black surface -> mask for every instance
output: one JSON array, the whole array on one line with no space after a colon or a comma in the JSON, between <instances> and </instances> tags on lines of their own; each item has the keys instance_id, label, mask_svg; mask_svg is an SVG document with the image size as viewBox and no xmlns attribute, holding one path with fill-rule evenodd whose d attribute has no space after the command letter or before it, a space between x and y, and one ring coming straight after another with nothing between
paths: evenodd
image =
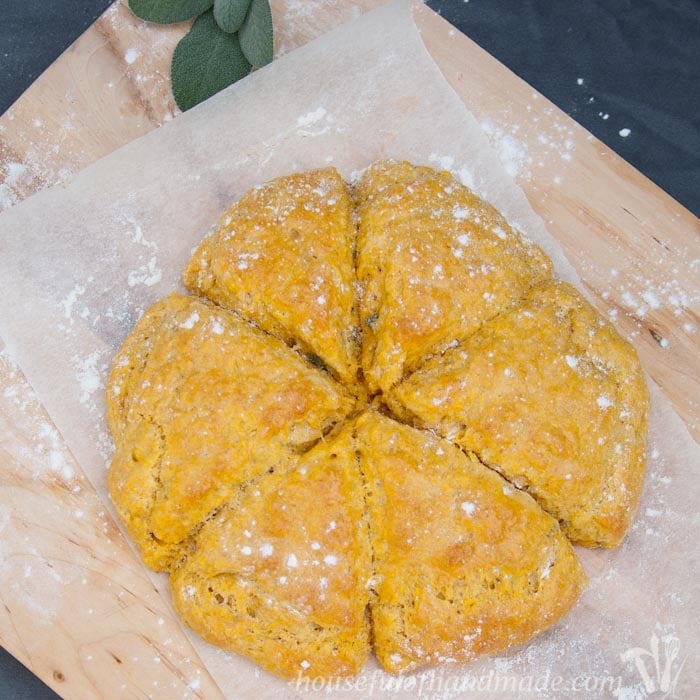
<instances>
[{"instance_id":1,"label":"black surface","mask_svg":"<svg viewBox=\"0 0 700 700\"><path fill-rule=\"evenodd\" d=\"M0 700L58 700L59 696L29 671L18 661L0 646Z\"/></svg>"},{"instance_id":2,"label":"black surface","mask_svg":"<svg viewBox=\"0 0 700 700\"><path fill-rule=\"evenodd\" d=\"M429 0L428 4L558 106L697 215L700 214L700 0L515 0ZM631 129L626 139L618 132Z\"/></svg>"},{"instance_id":3,"label":"black surface","mask_svg":"<svg viewBox=\"0 0 700 700\"><path fill-rule=\"evenodd\" d=\"M83 33L110 4L112 0L0 0L0 114L5 112L24 91L69 45Z\"/></svg>"},{"instance_id":4,"label":"black surface","mask_svg":"<svg viewBox=\"0 0 700 700\"><path fill-rule=\"evenodd\" d=\"M431 0L427 3L696 214L700 213L700 0ZM4 112L55 58L110 4L109 0L0 0L0 113ZM57 697L6 653L0 649L0 699L40 699ZM619 133L623 128L631 131L625 139Z\"/></svg>"},{"instance_id":5,"label":"black surface","mask_svg":"<svg viewBox=\"0 0 700 700\"><path fill-rule=\"evenodd\" d=\"M514 71L693 212L700 215L700 0L428 0L428 4ZM39 74L109 5L109 0L0 0L0 113L4 112ZM625 128L631 131L625 139L619 132Z\"/></svg>"}]
</instances>

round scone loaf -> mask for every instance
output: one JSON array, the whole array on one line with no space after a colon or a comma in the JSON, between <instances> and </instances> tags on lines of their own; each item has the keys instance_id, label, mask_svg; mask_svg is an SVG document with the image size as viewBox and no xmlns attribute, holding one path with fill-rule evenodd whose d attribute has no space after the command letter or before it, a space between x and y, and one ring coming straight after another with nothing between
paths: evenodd
<instances>
[{"instance_id":1,"label":"round scone loaf","mask_svg":"<svg viewBox=\"0 0 700 700\"><path fill-rule=\"evenodd\" d=\"M218 229L203 241L183 273L190 295L173 294L146 311L115 358L107 389L108 421L117 447L109 473L109 490L122 520L149 567L169 572L174 605L183 619L207 641L247 656L280 677L347 677L358 673L372 650L385 670L397 672L499 652L528 640L557 621L577 600L587 580L571 544L612 547L620 543L633 519L643 483L649 398L636 352L576 289L552 277L552 262L491 207L443 171L386 160L370 166L352 188L331 168L283 177L249 191L223 215Z\"/></svg>"}]
</instances>

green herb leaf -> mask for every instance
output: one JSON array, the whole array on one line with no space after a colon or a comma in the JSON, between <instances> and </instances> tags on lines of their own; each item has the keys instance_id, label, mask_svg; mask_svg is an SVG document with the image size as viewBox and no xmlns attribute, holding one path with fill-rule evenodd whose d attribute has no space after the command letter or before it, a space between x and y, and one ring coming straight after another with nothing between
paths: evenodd
<instances>
[{"instance_id":1,"label":"green herb leaf","mask_svg":"<svg viewBox=\"0 0 700 700\"><path fill-rule=\"evenodd\" d=\"M252 0L251 4L243 24L239 31L240 43L244 54L250 63L259 67L271 62L273 57L273 33L272 16L268 0Z\"/></svg>"},{"instance_id":2,"label":"green herb leaf","mask_svg":"<svg viewBox=\"0 0 700 700\"><path fill-rule=\"evenodd\" d=\"M252 0L214 0L214 16L219 27L224 31L230 33L234 33L239 30L242 25Z\"/></svg>"},{"instance_id":3,"label":"green herb leaf","mask_svg":"<svg viewBox=\"0 0 700 700\"><path fill-rule=\"evenodd\" d=\"M213 6L214 0L129 0L129 7L134 14L147 21L162 24L178 23L196 17Z\"/></svg>"},{"instance_id":4,"label":"green herb leaf","mask_svg":"<svg viewBox=\"0 0 700 700\"><path fill-rule=\"evenodd\" d=\"M237 36L223 32L214 19L213 11L209 11L197 17L190 31L177 45L173 54L171 69L171 77L173 93L177 105L184 111L196 105L249 73L251 66L243 54Z\"/></svg>"}]
</instances>

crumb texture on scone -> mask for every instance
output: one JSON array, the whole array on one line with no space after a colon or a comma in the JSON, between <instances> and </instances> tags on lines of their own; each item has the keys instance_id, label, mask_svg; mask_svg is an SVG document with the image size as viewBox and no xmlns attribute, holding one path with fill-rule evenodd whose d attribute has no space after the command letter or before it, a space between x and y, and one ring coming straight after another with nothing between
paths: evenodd
<instances>
[{"instance_id":1,"label":"crumb texture on scone","mask_svg":"<svg viewBox=\"0 0 700 700\"><path fill-rule=\"evenodd\" d=\"M387 391L428 354L444 351L451 344L469 335L485 320L494 316L520 298L529 287L552 274L551 262L541 249L514 230L500 213L461 184L451 174L403 162L384 161L368 167L356 188L359 226L357 276L363 290L360 313L363 329L362 367L370 389Z\"/></svg>"},{"instance_id":2,"label":"crumb texture on scone","mask_svg":"<svg viewBox=\"0 0 700 700\"><path fill-rule=\"evenodd\" d=\"M334 167L283 177L249 191L222 216L218 230L203 241L184 272L184 282L189 289L241 314L292 345L297 344L307 353L316 357L346 382L354 384L358 365L359 344L358 311L356 307L353 258L356 234L348 188Z\"/></svg>"},{"instance_id":3,"label":"crumb texture on scone","mask_svg":"<svg viewBox=\"0 0 700 700\"><path fill-rule=\"evenodd\" d=\"M482 325L473 335L438 358L433 358L390 393L389 404L419 425L438 431L533 495L548 512L557 518L572 541L585 545L616 546L625 534L637 509L645 468L645 440L650 398L635 350L574 288L564 282L548 281L531 289L522 302Z\"/></svg>"},{"instance_id":4,"label":"crumb texture on scone","mask_svg":"<svg viewBox=\"0 0 700 700\"><path fill-rule=\"evenodd\" d=\"M544 512L529 495L519 491L494 472L446 441L369 411L359 419L357 432L361 466L367 486L374 559L374 595L371 601L374 651L383 667L392 672L411 670L427 664L468 661L480 654L496 653L527 640L556 621L570 609L579 596L586 579L574 551L555 520Z\"/></svg>"},{"instance_id":5,"label":"crumb texture on scone","mask_svg":"<svg viewBox=\"0 0 700 700\"><path fill-rule=\"evenodd\" d=\"M118 513L149 567L169 572L176 611L205 640L249 657L280 677L341 678L358 674L372 649L385 670L399 672L501 652L549 628L574 605L586 578L571 544L616 547L631 525L643 485L649 397L640 362L632 346L571 286L553 279L551 261L492 208L446 173L404 162L383 161L370 166L351 190L332 167L284 177L249 191L223 215L218 230L198 247L183 276L192 296L171 295L147 310L115 357L107 387L107 417L116 447L107 482Z\"/></svg>"},{"instance_id":6,"label":"crumb texture on scone","mask_svg":"<svg viewBox=\"0 0 700 700\"><path fill-rule=\"evenodd\" d=\"M146 563L157 569L167 569L191 531L212 511L230 499L240 485L271 468L283 469L300 450L321 438L353 409L352 397L324 373L309 365L279 340L269 336L225 310L194 298L174 294L153 306L143 316L116 357L107 387L108 421L117 446L108 477L110 492L120 515L140 549Z\"/></svg>"},{"instance_id":7,"label":"crumb texture on scone","mask_svg":"<svg viewBox=\"0 0 700 700\"><path fill-rule=\"evenodd\" d=\"M292 679L302 676L344 677L358 674L370 653L370 633L366 610L369 595L367 587L371 572L371 558L361 479L355 454L353 428L349 425L337 436L316 446L299 459L291 471L268 475L247 487L238 499L207 521L196 537L191 551L170 577L175 606L184 619L207 640L245 655L277 674Z\"/></svg>"}]
</instances>

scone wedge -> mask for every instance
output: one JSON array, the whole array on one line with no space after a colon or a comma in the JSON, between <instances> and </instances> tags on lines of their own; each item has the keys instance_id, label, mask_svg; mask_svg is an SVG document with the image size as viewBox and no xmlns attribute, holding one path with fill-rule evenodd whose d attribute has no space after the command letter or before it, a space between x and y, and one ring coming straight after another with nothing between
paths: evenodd
<instances>
[{"instance_id":1,"label":"scone wedge","mask_svg":"<svg viewBox=\"0 0 700 700\"><path fill-rule=\"evenodd\" d=\"M358 367L359 337L354 268L354 254L356 231L348 188L334 167L279 178L249 191L223 215L217 231L203 241L184 272L184 282L190 290L238 313L328 367L346 384L354 386Z\"/></svg>"},{"instance_id":2,"label":"scone wedge","mask_svg":"<svg viewBox=\"0 0 700 700\"><path fill-rule=\"evenodd\" d=\"M386 671L397 672L445 662L466 662L481 654L497 653L527 640L553 624L571 608L587 580L571 546L556 522L528 495L512 487L501 476L461 452L457 447L425 431L420 431L369 411L359 418L357 430L360 462L367 488L374 561L373 595L370 601L375 654Z\"/></svg>"},{"instance_id":3,"label":"scone wedge","mask_svg":"<svg viewBox=\"0 0 700 700\"><path fill-rule=\"evenodd\" d=\"M371 563L367 521L352 429L345 428L338 436L319 444L298 460L294 469L286 473L268 475L249 485L237 500L205 523L190 552L170 577L175 607L185 621L210 642L245 655L280 676L292 679L302 676L338 678L358 674L370 653L370 629L366 612Z\"/></svg>"},{"instance_id":4,"label":"scone wedge","mask_svg":"<svg viewBox=\"0 0 700 700\"><path fill-rule=\"evenodd\" d=\"M582 545L613 547L620 543L634 516L643 485L649 403L648 390L636 352L571 285L552 280L531 289L521 303L486 323L465 342L428 362L392 392L388 403L409 421L436 430L505 475L509 480L528 491L556 519L571 540Z\"/></svg>"},{"instance_id":5,"label":"scone wedge","mask_svg":"<svg viewBox=\"0 0 700 700\"><path fill-rule=\"evenodd\" d=\"M551 275L551 262L539 248L512 229L500 213L461 184L450 173L403 162L381 161L369 167L356 187L359 225L357 274L362 290L361 315L363 335L362 367L371 391L386 391L429 354L443 351L452 343L468 336L485 320L496 315L523 295L529 287Z\"/></svg>"},{"instance_id":6,"label":"scone wedge","mask_svg":"<svg viewBox=\"0 0 700 700\"><path fill-rule=\"evenodd\" d=\"M107 387L108 421L117 446L108 477L110 493L119 514L149 567L166 570L178 556L188 537L213 510L230 500L243 483L270 469L283 470L292 464L298 452L319 440L353 409L353 399L326 374L305 362L287 346L225 310L198 299L174 294L151 307L137 324L116 357Z\"/></svg>"}]
</instances>

